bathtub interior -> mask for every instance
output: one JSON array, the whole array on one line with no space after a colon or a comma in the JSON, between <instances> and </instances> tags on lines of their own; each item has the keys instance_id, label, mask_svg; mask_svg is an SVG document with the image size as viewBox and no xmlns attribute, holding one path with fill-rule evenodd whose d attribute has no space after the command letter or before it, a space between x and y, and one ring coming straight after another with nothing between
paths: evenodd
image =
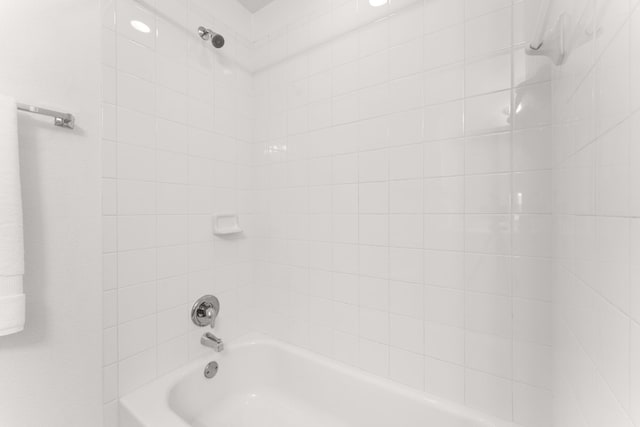
<instances>
[{"instance_id":1,"label":"bathtub interior","mask_svg":"<svg viewBox=\"0 0 640 427\"><path fill-rule=\"evenodd\" d=\"M189 425L195 427L229 427L268 426L291 427L304 425L310 427L386 427L390 426L417 427L429 426L448 427L498 427L496 423L454 409L425 395L315 355L271 341L256 341L237 346L215 357L219 364L218 374L212 379L205 379L202 372L203 363L174 383L168 393L169 408Z\"/></svg>"}]
</instances>

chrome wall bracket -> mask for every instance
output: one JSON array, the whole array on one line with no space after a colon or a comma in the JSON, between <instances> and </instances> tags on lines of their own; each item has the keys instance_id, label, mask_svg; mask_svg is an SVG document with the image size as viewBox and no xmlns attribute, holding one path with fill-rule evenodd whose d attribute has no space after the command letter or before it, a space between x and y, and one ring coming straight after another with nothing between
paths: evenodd
<instances>
[{"instance_id":1,"label":"chrome wall bracket","mask_svg":"<svg viewBox=\"0 0 640 427\"><path fill-rule=\"evenodd\" d=\"M63 127L71 129L74 129L75 125L75 117L69 113L65 113L40 107L21 103L17 103L17 110L53 117L55 126Z\"/></svg>"},{"instance_id":2,"label":"chrome wall bracket","mask_svg":"<svg viewBox=\"0 0 640 427\"><path fill-rule=\"evenodd\" d=\"M543 33L546 36L544 40L535 41L525 49L526 54L534 56L547 56L555 65L559 65L563 64L567 56L567 52L565 35L567 23L566 22L567 18L566 14L561 14L554 27L545 34Z\"/></svg>"}]
</instances>

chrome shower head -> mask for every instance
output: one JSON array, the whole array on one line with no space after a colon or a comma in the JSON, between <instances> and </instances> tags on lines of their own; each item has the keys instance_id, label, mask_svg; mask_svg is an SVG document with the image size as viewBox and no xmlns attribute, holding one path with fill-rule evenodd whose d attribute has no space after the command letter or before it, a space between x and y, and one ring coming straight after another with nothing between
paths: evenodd
<instances>
[{"instance_id":1,"label":"chrome shower head","mask_svg":"<svg viewBox=\"0 0 640 427\"><path fill-rule=\"evenodd\" d=\"M225 42L225 40L223 36L219 34L214 34L211 41L213 46L216 48L221 48L224 46Z\"/></svg>"},{"instance_id":2,"label":"chrome shower head","mask_svg":"<svg viewBox=\"0 0 640 427\"><path fill-rule=\"evenodd\" d=\"M221 48L225 45L225 40L223 36L205 27L201 26L198 29L198 33L200 37L204 40L211 40L212 45L216 48Z\"/></svg>"}]
</instances>

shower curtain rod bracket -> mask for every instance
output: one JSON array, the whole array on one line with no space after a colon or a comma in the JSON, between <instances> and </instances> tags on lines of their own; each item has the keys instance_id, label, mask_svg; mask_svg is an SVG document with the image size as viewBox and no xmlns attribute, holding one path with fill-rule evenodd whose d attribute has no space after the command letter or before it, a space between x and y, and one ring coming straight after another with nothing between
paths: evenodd
<instances>
[{"instance_id":1,"label":"shower curtain rod bracket","mask_svg":"<svg viewBox=\"0 0 640 427\"><path fill-rule=\"evenodd\" d=\"M565 29L566 19L566 14L563 13L559 18L554 27L545 35L546 37L538 42L532 42L526 49L526 54L534 56L546 56L556 65L561 65L564 61L566 57Z\"/></svg>"}]
</instances>

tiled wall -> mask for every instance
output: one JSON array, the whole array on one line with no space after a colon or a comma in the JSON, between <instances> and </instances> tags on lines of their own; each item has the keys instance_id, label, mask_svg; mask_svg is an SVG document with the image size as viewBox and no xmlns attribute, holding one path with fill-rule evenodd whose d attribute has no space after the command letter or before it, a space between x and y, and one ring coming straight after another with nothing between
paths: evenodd
<instances>
[{"instance_id":1,"label":"tiled wall","mask_svg":"<svg viewBox=\"0 0 640 427\"><path fill-rule=\"evenodd\" d=\"M521 2L462 0L395 1L374 10L367 1L277 1L255 15L257 72L255 76L256 118L252 156L255 197L248 230L256 239L254 328L366 370L528 426L550 426L551 304L551 164L550 133L551 68L548 61L524 56L525 22L537 12Z\"/></svg>"},{"instance_id":2,"label":"tiled wall","mask_svg":"<svg viewBox=\"0 0 640 427\"><path fill-rule=\"evenodd\" d=\"M587 19L580 26L571 28L580 44L573 45L567 63L555 71L553 79L553 120L555 252L556 266L554 285L555 316L554 329L556 396L556 427L609 426L640 426L640 224L640 193L638 189L640 165L640 86L637 81L640 68L640 11L637 0L587 2L567 0L558 3L558 10L565 10L573 20L584 12L584 17L597 16L594 21Z\"/></svg>"},{"instance_id":3,"label":"tiled wall","mask_svg":"<svg viewBox=\"0 0 640 427\"><path fill-rule=\"evenodd\" d=\"M105 426L116 426L118 397L183 364L204 349L198 342L202 332L190 323L189 315L191 304L202 295L212 293L220 298L222 315L217 325L218 334L227 341L243 331L241 316L243 291L251 279L247 238L221 239L212 237L211 218L212 213L243 212L249 184L249 152L251 113L251 74L246 68L249 62L251 15L237 3L184 0L106 0L103 5L103 143L103 238L104 384ZM226 36L225 50L216 51L210 44L199 39L195 31L200 24L212 28Z\"/></svg>"}]
</instances>

